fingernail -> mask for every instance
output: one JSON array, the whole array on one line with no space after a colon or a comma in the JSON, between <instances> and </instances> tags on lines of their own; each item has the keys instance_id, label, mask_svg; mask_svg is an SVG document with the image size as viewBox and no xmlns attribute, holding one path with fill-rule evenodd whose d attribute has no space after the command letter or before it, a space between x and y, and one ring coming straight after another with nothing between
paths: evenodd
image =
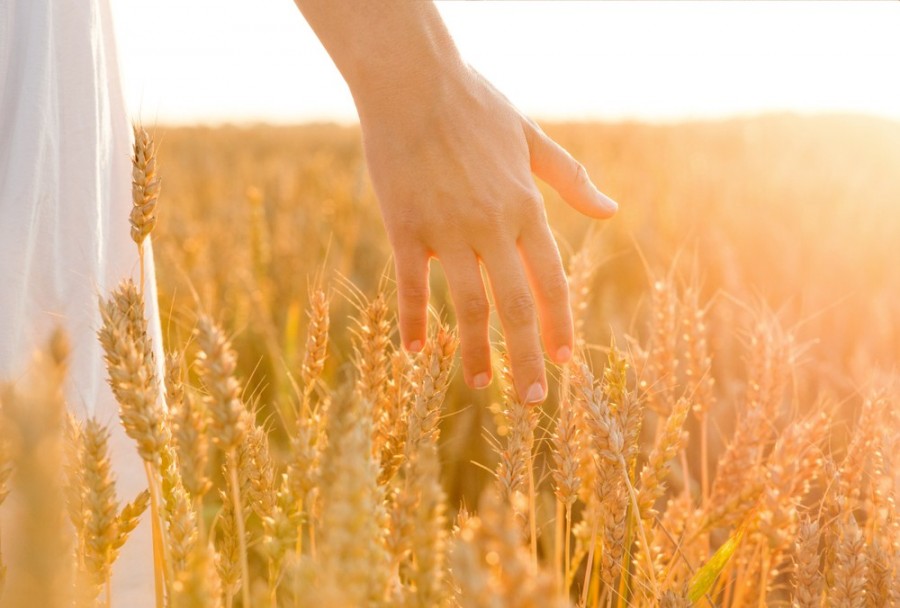
<instances>
[{"instance_id":1,"label":"fingernail","mask_svg":"<svg viewBox=\"0 0 900 608\"><path fill-rule=\"evenodd\" d=\"M417 353L422 349L423 345L420 340L415 340L407 345L407 350L413 353Z\"/></svg>"},{"instance_id":2,"label":"fingernail","mask_svg":"<svg viewBox=\"0 0 900 608\"><path fill-rule=\"evenodd\" d=\"M529 388L526 395L525 402L528 403L533 403L542 401L544 398L544 389L540 383L533 383Z\"/></svg>"},{"instance_id":3,"label":"fingernail","mask_svg":"<svg viewBox=\"0 0 900 608\"><path fill-rule=\"evenodd\" d=\"M564 363L568 361L571 357L572 353L571 348L567 346L562 346L564 347L559 348L556 354L556 358L559 363Z\"/></svg>"},{"instance_id":4,"label":"fingernail","mask_svg":"<svg viewBox=\"0 0 900 608\"><path fill-rule=\"evenodd\" d=\"M483 372L474 376L473 380L473 384L474 388L478 389L482 389L487 387L490 382L490 378L488 374Z\"/></svg>"},{"instance_id":5,"label":"fingernail","mask_svg":"<svg viewBox=\"0 0 900 608\"><path fill-rule=\"evenodd\" d=\"M605 210L611 213L614 213L618 211L619 207L618 203L609 197L598 190L597 192L600 204Z\"/></svg>"}]
</instances>

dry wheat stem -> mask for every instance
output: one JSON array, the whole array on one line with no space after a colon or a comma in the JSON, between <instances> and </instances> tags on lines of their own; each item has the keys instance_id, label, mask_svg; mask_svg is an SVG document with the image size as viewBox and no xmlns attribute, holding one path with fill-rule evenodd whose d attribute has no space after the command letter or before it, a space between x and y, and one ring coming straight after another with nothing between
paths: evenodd
<instances>
[{"instance_id":1,"label":"dry wheat stem","mask_svg":"<svg viewBox=\"0 0 900 608\"><path fill-rule=\"evenodd\" d=\"M243 582L241 586L243 605L250 607L250 583L247 546L246 533L239 485L236 453L236 449L233 445L226 453L227 467L229 474L230 498L233 504L238 535L240 567Z\"/></svg>"},{"instance_id":2,"label":"dry wheat stem","mask_svg":"<svg viewBox=\"0 0 900 608\"><path fill-rule=\"evenodd\" d=\"M164 529L163 514L160 509L160 491L156 479L156 475L152 468L151 464L145 461L144 463L150 496L152 539L153 544L154 578L157 608L163 608L164 604L165 591L169 583L166 573L168 565L168 560L166 556L168 544L164 538L163 529Z\"/></svg>"}]
</instances>

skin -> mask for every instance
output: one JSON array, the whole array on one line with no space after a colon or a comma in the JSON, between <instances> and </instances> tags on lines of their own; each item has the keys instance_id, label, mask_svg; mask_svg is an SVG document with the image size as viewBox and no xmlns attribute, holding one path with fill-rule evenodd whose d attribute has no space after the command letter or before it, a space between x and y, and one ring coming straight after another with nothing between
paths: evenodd
<instances>
[{"instance_id":1,"label":"skin","mask_svg":"<svg viewBox=\"0 0 900 608\"><path fill-rule=\"evenodd\" d=\"M615 214L618 205L594 186L582 165L511 104L498 90L462 60L433 3L419 0L295 0L299 8L331 56L349 86L359 114L367 163L394 255L397 280L400 335L405 348L416 353L426 340L429 259L437 257L445 270L458 320L464 373L468 386L482 389L492 381L488 329L490 307L482 272L483 266L504 332L517 394L526 402L541 402L548 394L542 346L553 361L563 363L572 356L573 332L567 280L532 173L552 186L568 204L590 218L605 219Z\"/></svg>"}]
</instances>

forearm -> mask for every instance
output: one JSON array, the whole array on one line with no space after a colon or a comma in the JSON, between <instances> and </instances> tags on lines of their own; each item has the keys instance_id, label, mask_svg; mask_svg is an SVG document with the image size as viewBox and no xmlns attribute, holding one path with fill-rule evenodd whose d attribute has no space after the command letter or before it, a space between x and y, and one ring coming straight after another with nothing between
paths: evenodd
<instances>
[{"instance_id":1,"label":"forearm","mask_svg":"<svg viewBox=\"0 0 900 608\"><path fill-rule=\"evenodd\" d=\"M416 94L462 63L457 50L434 4L420 0L295 0L298 7L328 52L350 88L360 112L364 112L368 106L394 102L410 91Z\"/></svg>"}]
</instances>

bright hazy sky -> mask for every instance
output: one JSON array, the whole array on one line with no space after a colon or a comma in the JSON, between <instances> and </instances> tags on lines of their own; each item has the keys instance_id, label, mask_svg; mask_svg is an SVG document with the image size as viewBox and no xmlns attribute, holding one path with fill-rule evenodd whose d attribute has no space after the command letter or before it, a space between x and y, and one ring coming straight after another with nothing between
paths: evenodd
<instances>
[{"instance_id":1,"label":"bright hazy sky","mask_svg":"<svg viewBox=\"0 0 900 608\"><path fill-rule=\"evenodd\" d=\"M521 109L537 118L674 120L787 110L810 112L853 111L900 118L900 2L795 3L509 2L439 2L438 6L465 58L504 91ZM316 120L355 121L355 111L346 85L291 0L113 0L126 96L133 115L156 123L293 122Z\"/></svg>"}]
</instances>

